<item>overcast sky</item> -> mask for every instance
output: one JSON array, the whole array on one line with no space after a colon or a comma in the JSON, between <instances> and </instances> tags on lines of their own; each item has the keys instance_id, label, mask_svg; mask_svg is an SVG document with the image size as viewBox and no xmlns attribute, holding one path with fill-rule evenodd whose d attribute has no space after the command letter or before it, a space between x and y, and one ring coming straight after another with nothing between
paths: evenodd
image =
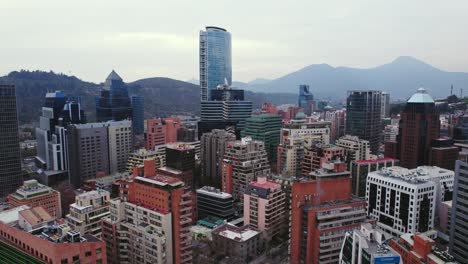
<instances>
[{"instance_id":1,"label":"overcast sky","mask_svg":"<svg viewBox=\"0 0 468 264\"><path fill-rule=\"evenodd\" d=\"M190 1L170 0L145 0L110 1L104 0L55 1L39 0L24 1L18 0L0 0L0 76L19 69L56 71L74 75L85 80L101 82L112 69L116 70L126 82L146 77L164 76L183 80L198 79L198 34L207 24L223 27L232 33L233 57L233 80L248 81L257 78L276 78L311 64L327 63L333 66L372 67L389 62L401 55L414 56L444 70L468 72L468 0L441 1L437 0L286 0L194 0Z\"/></svg>"}]
</instances>

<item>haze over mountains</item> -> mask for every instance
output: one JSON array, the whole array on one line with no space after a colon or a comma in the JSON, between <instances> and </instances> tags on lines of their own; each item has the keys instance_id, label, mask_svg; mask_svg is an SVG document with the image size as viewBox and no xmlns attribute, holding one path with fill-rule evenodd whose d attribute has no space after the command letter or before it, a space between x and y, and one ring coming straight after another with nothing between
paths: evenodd
<instances>
[{"instance_id":1,"label":"haze over mountains","mask_svg":"<svg viewBox=\"0 0 468 264\"><path fill-rule=\"evenodd\" d=\"M333 67L327 64L313 64L299 70L270 81L263 79L260 82L256 80L248 83L236 82L232 84L238 87L257 92L262 92L275 93L279 92L286 93L298 93L298 84L306 84L310 85L311 91L316 97L336 99L340 100L346 98L346 90L359 89L370 89L381 90L391 93L392 100L399 99L406 99L415 92L418 87L423 86L434 98L446 98L450 93L450 86L454 86L454 94L459 95L462 87L468 94L468 73L458 72L449 72L438 69L422 61L412 57L406 56L402 56L389 63L372 68L364 69L345 67Z\"/></svg>"}]
</instances>

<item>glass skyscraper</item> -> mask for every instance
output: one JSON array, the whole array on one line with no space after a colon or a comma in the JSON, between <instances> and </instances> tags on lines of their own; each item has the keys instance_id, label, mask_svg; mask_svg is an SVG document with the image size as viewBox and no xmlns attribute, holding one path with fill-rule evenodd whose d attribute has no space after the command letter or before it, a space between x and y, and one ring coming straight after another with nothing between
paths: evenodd
<instances>
[{"instance_id":1,"label":"glass skyscraper","mask_svg":"<svg viewBox=\"0 0 468 264\"><path fill-rule=\"evenodd\" d=\"M232 81L231 42L231 34L222 28L209 26L205 30L200 31L200 51L199 49L200 74L201 101L211 100L210 91L221 84L225 84L226 80L228 85L231 85Z\"/></svg>"},{"instance_id":2,"label":"glass skyscraper","mask_svg":"<svg viewBox=\"0 0 468 264\"><path fill-rule=\"evenodd\" d=\"M16 100L15 85L0 85L0 132L0 200L4 200L7 195L15 191L22 183L22 174L19 139L17 105Z\"/></svg>"},{"instance_id":3,"label":"glass skyscraper","mask_svg":"<svg viewBox=\"0 0 468 264\"><path fill-rule=\"evenodd\" d=\"M133 117L132 121L134 134L139 135L143 134L144 132L144 98L141 96L132 96Z\"/></svg>"},{"instance_id":4,"label":"glass skyscraper","mask_svg":"<svg viewBox=\"0 0 468 264\"><path fill-rule=\"evenodd\" d=\"M101 92L101 96L96 99L96 117L98 122L112 121L119 121L127 119L132 120L132 109L131 100L128 94L127 88L121 77L113 70L106 79L104 86Z\"/></svg>"},{"instance_id":5,"label":"glass skyscraper","mask_svg":"<svg viewBox=\"0 0 468 264\"><path fill-rule=\"evenodd\" d=\"M310 92L309 85L304 84L299 86L299 90L298 105L299 107L303 108L305 114L307 115L311 115L312 111L314 111L315 106L314 97L312 93Z\"/></svg>"}]
</instances>

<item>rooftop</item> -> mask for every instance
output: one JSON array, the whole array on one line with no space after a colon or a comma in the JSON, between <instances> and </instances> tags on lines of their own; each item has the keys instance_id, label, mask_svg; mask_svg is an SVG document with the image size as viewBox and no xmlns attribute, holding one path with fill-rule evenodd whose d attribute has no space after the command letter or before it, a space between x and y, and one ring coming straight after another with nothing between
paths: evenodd
<instances>
[{"instance_id":1,"label":"rooftop","mask_svg":"<svg viewBox=\"0 0 468 264\"><path fill-rule=\"evenodd\" d=\"M213 231L215 233L228 239L240 242L245 242L261 233L247 225L242 227L238 227L230 224L226 224Z\"/></svg>"},{"instance_id":2,"label":"rooftop","mask_svg":"<svg viewBox=\"0 0 468 264\"><path fill-rule=\"evenodd\" d=\"M18 221L19 213L21 211L25 210L30 209L30 207L26 205L22 205L22 206L17 207L7 210L0 212L0 222L2 222L9 225L12 224L13 224Z\"/></svg>"},{"instance_id":3,"label":"rooftop","mask_svg":"<svg viewBox=\"0 0 468 264\"><path fill-rule=\"evenodd\" d=\"M117 80L122 81L122 79L113 69L106 79L107 80Z\"/></svg>"},{"instance_id":4,"label":"rooftop","mask_svg":"<svg viewBox=\"0 0 468 264\"><path fill-rule=\"evenodd\" d=\"M255 181L250 183L251 186L264 189L281 189L281 185L273 181L270 181L268 180L264 177L260 177Z\"/></svg>"},{"instance_id":5,"label":"rooftop","mask_svg":"<svg viewBox=\"0 0 468 264\"><path fill-rule=\"evenodd\" d=\"M369 173L369 175L386 177L390 177L394 179L414 184L422 184L427 182L434 178L443 175L454 175L454 172L449 170L434 166L420 166L414 169L409 169L398 166L394 166L392 167L387 167L380 170Z\"/></svg>"},{"instance_id":6,"label":"rooftop","mask_svg":"<svg viewBox=\"0 0 468 264\"><path fill-rule=\"evenodd\" d=\"M183 184L183 182L178 179L173 177L163 176L155 176L147 178L145 177L140 177L138 176L134 179L138 182L144 182L157 185L164 187L165 186L170 186L175 187L182 186Z\"/></svg>"},{"instance_id":7,"label":"rooftop","mask_svg":"<svg viewBox=\"0 0 468 264\"><path fill-rule=\"evenodd\" d=\"M44 194L47 194L54 191L53 189L45 185L41 184L36 180L27 180L29 181L24 181L23 185L14 193L10 195L18 199L26 199Z\"/></svg>"},{"instance_id":8,"label":"rooftop","mask_svg":"<svg viewBox=\"0 0 468 264\"><path fill-rule=\"evenodd\" d=\"M391 161L397 161L397 159L385 157L384 158L380 158L373 160L358 160L354 161L355 163L360 164L366 164L375 163Z\"/></svg>"},{"instance_id":9,"label":"rooftop","mask_svg":"<svg viewBox=\"0 0 468 264\"><path fill-rule=\"evenodd\" d=\"M433 99L427 92L423 87L422 87L418 89L416 93L411 96L407 102L408 103L435 103L435 101Z\"/></svg>"},{"instance_id":10,"label":"rooftop","mask_svg":"<svg viewBox=\"0 0 468 264\"><path fill-rule=\"evenodd\" d=\"M222 192L221 190L214 187L208 186L204 186L201 188L196 190L197 193L205 194L206 195L213 196L224 199L232 198L232 195L228 193Z\"/></svg>"},{"instance_id":11,"label":"rooftop","mask_svg":"<svg viewBox=\"0 0 468 264\"><path fill-rule=\"evenodd\" d=\"M19 210L19 215L21 215L30 225L34 225L54 220L54 218L47 213L43 207L36 207L28 209L27 209L20 211Z\"/></svg>"}]
</instances>

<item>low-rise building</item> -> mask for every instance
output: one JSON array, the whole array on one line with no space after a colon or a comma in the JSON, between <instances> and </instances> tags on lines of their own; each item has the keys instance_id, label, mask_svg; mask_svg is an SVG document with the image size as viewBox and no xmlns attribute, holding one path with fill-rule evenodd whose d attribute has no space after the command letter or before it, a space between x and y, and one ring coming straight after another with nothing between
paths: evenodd
<instances>
[{"instance_id":1,"label":"low-rise building","mask_svg":"<svg viewBox=\"0 0 468 264\"><path fill-rule=\"evenodd\" d=\"M229 224L225 224L213 231L212 236L215 247L218 253L232 258L230 259L236 263L246 263L259 255L263 245L261 236L261 232L247 225L239 227Z\"/></svg>"}]
</instances>

